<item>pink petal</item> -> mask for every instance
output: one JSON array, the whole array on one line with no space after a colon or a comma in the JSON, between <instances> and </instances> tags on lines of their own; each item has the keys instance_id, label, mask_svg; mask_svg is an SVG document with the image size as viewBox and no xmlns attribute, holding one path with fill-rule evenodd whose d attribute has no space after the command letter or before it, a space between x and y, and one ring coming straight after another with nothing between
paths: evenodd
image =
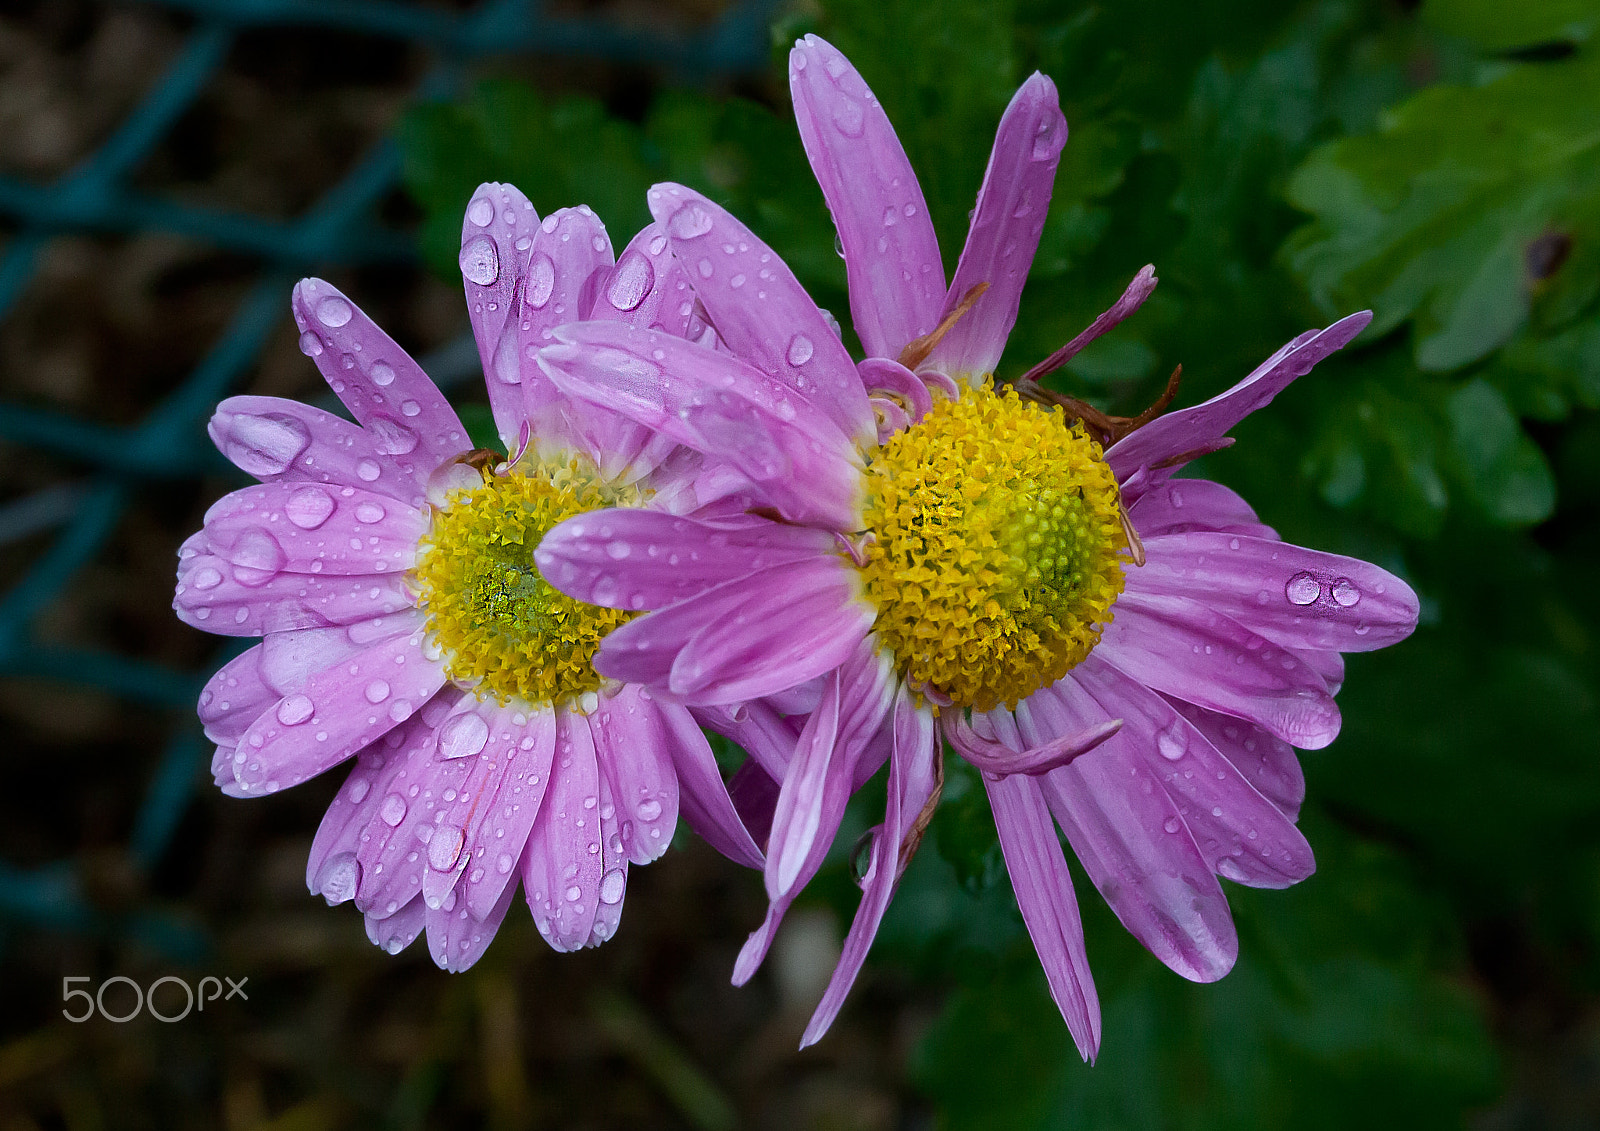
<instances>
[{"instance_id":1,"label":"pink petal","mask_svg":"<svg viewBox=\"0 0 1600 1131\"><path fill-rule=\"evenodd\" d=\"M481 803L468 818L463 856L471 861L457 890L463 891L467 907L475 917L485 918L515 883L517 866L548 786L555 749L556 717L548 706L526 712L508 707L498 709L490 740L483 754L501 751L504 762L495 778L492 795L486 792Z\"/></svg>"},{"instance_id":2,"label":"pink petal","mask_svg":"<svg viewBox=\"0 0 1600 1131\"><path fill-rule=\"evenodd\" d=\"M618 509L581 515L560 523L547 533L533 556L542 574L553 585L579 600L614 608L659 608L698 594L707 589L774 566L822 557L837 548L836 538L830 532L763 520L732 528L640 508Z\"/></svg>"},{"instance_id":3,"label":"pink petal","mask_svg":"<svg viewBox=\"0 0 1600 1131\"><path fill-rule=\"evenodd\" d=\"M625 818L618 808L615 796L602 763L600 781L600 803L602 874L599 889L597 910L585 945L594 948L614 936L619 926L625 897L630 861L622 840L621 829Z\"/></svg>"},{"instance_id":4,"label":"pink petal","mask_svg":"<svg viewBox=\"0 0 1600 1131\"><path fill-rule=\"evenodd\" d=\"M208 425L208 433L220 451L241 469L265 482L292 482L355 487L420 506L423 501L423 485L435 466L426 450L419 451L414 431L391 429L381 424L369 431L322 410L298 402L263 396L236 396L221 402Z\"/></svg>"},{"instance_id":5,"label":"pink petal","mask_svg":"<svg viewBox=\"0 0 1600 1131\"><path fill-rule=\"evenodd\" d=\"M456 902L448 909L427 909L425 918L429 953L440 968L453 973L467 970L480 958L494 938L514 898L516 886L508 884L485 915L481 917L474 916L463 902Z\"/></svg>"},{"instance_id":6,"label":"pink petal","mask_svg":"<svg viewBox=\"0 0 1600 1131\"><path fill-rule=\"evenodd\" d=\"M390 915L381 917L368 913L365 918L368 937L373 943L393 956L411 944L424 929L426 920L426 909L419 897Z\"/></svg>"},{"instance_id":7,"label":"pink petal","mask_svg":"<svg viewBox=\"0 0 1600 1131\"><path fill-rule=\"evenodd\" d=\"M1284 543L1221 533L1192 532L1145 539L1146 565L1128 573L1128 589L1141 593L1196 598L1210 609L1230 617L1260 637L1290 648L1345 652L1369 651L1396 643L1415 630L1420 607L1416 595L1404 581L1378 566L1357 559L1316 551Z\"/></svg>"},{"instance_id":8,"label":"pink petal","mask_svg":"<svg viewBox=\"0 0 1600 1131\"><path fill-rule=\"evenodd\" d=\"M730 739L749 754L774 781L784 778L805 720L780 713L769 699L755 699L734 705L693 707L691 711L698 723ZM808 714L816 708L814 703L799 714Z\"/></svg>"},{"instance_id":9,"label":"pink petal","mask_svg":"<svg viewBox=\"0 0 1600 1131\"><path fill-rule=\"evenodd\" d=\"M1082 925L1067 863L1038 780L1020 774L996 779L986 774L984 779L1007 869L1022 915L1044 969L1051 992L1083 1059L1093 1062L1101 1041L1101 1019L1098 999L1087 957Z\"/></svg>"},{"instance_id":10,"label":"pink petal","mask_svg":"<svg viewBox=\"0 0 1600 1131\"><path fill-rule=\"evenodd\" d=\"M563 709L557 712L556 757L552 780L530 836L522 862L522 877L526 896L536 927L552 948L562 952L580 949L587 944L598 907L603 870L600 821L600 775L587 719L573 710Z\"/></svg>"},{"instance_id":11,"label":"pink petal","mask_svg":"<svg viewBox=\"0 0 1600 1131\"><path fill-rule=\"evenodd\" d=\"M1358 335L1372 319L1369 311L1345 317L1326 329L1296 338L1231 389L1195 407L1169 412L1120 440L1106 452L1106 460L1122 483L1144 466L1151 472L1145 490L1171 477L1188 453L1211 449L1242 419L1265 406L1295 379L1306 374L1321 360L1341 348ZM1176 461L1161 469L1155 466L1169 460Z\"/></svg>"},{"instance_id":12,"label":"pink petal","mask_svg":"<svg viewBox=\"0 0 1600 1131\"><path fill-rule=\"evenodd\" d=\"M1091 655L1074 672L1074 681L1095 698L1104 710L1128 720L1118 744L1140 759L1156 775L1179 810L1198 848L1216 873L1236 882L1258 887L1283 888L1303 880L1316 869L1311 848L1299 830L1246 780L1194 726L1164 699Z\"/></svg>"},{"instance_id":13,"label":"pink petal","mask_svg":"<svg viewBox=\"0 0 1600 1131\"><path fill-rule=\"evenodd\" d=\"M416 563L418 542L427 531L431 521L423 511L391 498L347 486L339 488L281 482L249 487L224 496L206 514L202 540L207 551L235 565L264 578L281 572L332 575L368 575L408 570Z\"/></svg>"},{"instance_id":14,"label":"pink petal","mask_svg":"<svg viewBox=\"0 0 1600 1131\"><path fill-rule=\"evenodd\" d=\"M1193 599L1126 591L1116 605L1115 621L1107 628L1095 653L1150 688L1219 712L1251 720L1281 738L1305 749L1318 749L1331 743L1339 731L1340 713L1320 676L1289 650L1273 644L1228 617Z\"/></svg>"},{"instance_id":15,"label":"pink petal","mask_svg":"<svg viewBox=\"0 0 1600 1131\"><path fill-rule=\"evenodd\" d=\"M1121 922L1154 955L1180 975L1195 981L1212 981L1226 974L1237 957L1237 938L1225 898L1215 876L1199 852L1171 799L1144 763L1114 739L1093 754L1038 779L1051 809L1088 875ZM1051 734L1081 729L1108 717L1105 711L1069 677L1020 703L1015 714L1020 743L1039 745Z\"/></svg>"},{"instance_id":16,"label":"pink petal","mask_svg":"<svg viewBox=\"0 0 1600 1131\"><path fill-rule=\"evenodd\" d=\"M1044 745L1025 751L1017 751L979 736L958 713L953 723L948 723L944 730L945 736L964 759L989 776L999 778L1016 774L1034 776L1070 763L1093 749L1120 731L1123 719L1110 718L1081 732L1071 732L1057 736Z\"/></svg>"},{"instance_id":17,"label":"pink petal","mask_svg":"<svg viewBox=\"0 0 1600 1131\"><path fill-rule=\"evenodd\" d=\"M843 662L869 630L875 613L859 594L859 573L842 559L830 557L776 567L710 589L700 595L630 621L608 634L595 659L597 670L611 678L653 686L696 705L732 703L782 691L816 677Z\"/></svg>"},{"instance_id":18,"label":"pink petal","mask_svg":"<svg viewBox=\"0 0 1600 1131\"><path fill-rule=\"evenodd\" d=\"M443 395L411 357L337 289L320 279L304 279L293 289L292 310L301 334L301 349L312 357L326 380L361 425L370 433L390 437L390 447L403 448L415 441L418 463L435 466L472 447L464 429Z\"/></svg>"},{"instance_id":19,"label":"pink petal","mask_svg":"<svg viewBox=\"0 0 1600 1131\"><path fill-rule=\"evenodd\" d=\"M804 1048L818 1041L830 1027L856 979L902 873L900 857L907 836L936 789L939 752L931 710L917 706L910 692L902 686L894 693L892 730L893 734L885 822L874 833L868 870L863 882L863 896L844 943L840 957L827 988L802 1037L800 1047Z\"/></svg>"},{"instance_id":20,"label":"pink petal","mask_svg":"<svg viewBox=\"0 0 1600 1131\"><path fill-rule=\"evenodd\" d=\"M1293 747L1284 741L1241 719L1215 713L1180 700L1170 700L1173 707L1211 742L1255 789L1268 799L1290 820L1296 819L1305 795L1305 779L1299 759Z\"/></svg>"},{"instance_id":21,"label":"pink petal","mask_svg":"<svg viewBox=\"0 0 1600 1131\"><path fill-rule=\"evenodd\" d=\"M383 787L393 775L394 768L386 758L388 751L381 741L362 752L325 814L314 839L307 863L307 885L312 895L321 895L331 906L354 899L360 890L362 875L358 852L369 822L376 817L377 808L384 793Z\"/></svg>"},{"instance_id":22,"label":"pink petal","mask_svg":"<svg viewBox=\"0 0 1600 1131\"><path fill-rule=\"evenodd\" d=\"M232 746L267 708L275 704L282 696L265 683L261 672L262 646L258 643L228 662L208 680L199 697L197 712L207 738L213 742Z\"/></svg>"},{"instance_id":23,"label":"pink petal","mask_svg":"<svg viewBox=\"0 0 1600 1131\"><path fill-rule=\"evenodd\" d=\"M622 414L680 444L727 462L752 481L790 521L847 530L859 527L861 455L818 409L794 392L740 360L658 332L637 330L618 323L594 322L564 326L555 334L561 344L540 351L539 360L555 384L568 395Z\"/></svg>"},{"instance_id":24,"label":"pink petal","mask_svg":"<svg viewBox=\"0 0 1600 1131\"><path fill-rule=\"evenodd\" d=\"M469 316L498 433L509 449L513 450L527 414L517 354L517 318L521 296L518 285L526 279L534 235L539 229L539 218L531 203L515 186L489 182L479 186L464 212L459 260ZM508 343L504 356L496 358Z\"/></svg>"},{"instance_id":25,"label":"pink petal","mask_svg":"<svg viewBox=\"0 0 1600 1131\"><path fill-rule=\"evenodd\" d=\"M678 778L680 811L692 829L713 847L736 863L758 869L763 867L764 859L761 851L741 821L730 798L705 735L685 708L672 704L657 702L667 749Z\"/></svg>"},{"instance_id":26,"label":"pink petal","mask_svg":"<svg viewBox=\"0 0 1600 1131\"><path fill-rule=\"evenodd\" d=\"M963 250L940 317L952 313L972 287L985 282L989 288L933 349L925 365L952 375L970 378L993 372L1017 316L1021 295L1038 243L1051 197L1059 157L1067 138L1067 124L1060 110L1054 83L1037 71L1017 90L1000 123Z\"/></svg>"},{"instance_id":27,"label":"pink petal","mask_svg":"<svg viewBox=\"0 0 1600 1131\"><path fill-rule=\"evenodd\" d=\"M1278 541L1275 531L1263 525L1249 504L1234 491L1218 483L1201 479L1171 479L1161 486L1143 493L1129 508L1128 514L1140 536L1146 539L1192 531L1220 531Z\"/></svg>"},{"instance_id":28,"label":"pink petal","mask_svg":"<svg viewBox=\"0 0 1600 1131\"><path fill-rule=\"evenodd\" d=\"M688 338L695 295L689 271L673 254L665 230L658 224L652 223L642 228L629 243L615 265L600 276L592 310L584 317L594 320L616 320L641 329L655 330L679 338Z\"/></svg>"},{"instance_id":29,"label":"pink petal","mask_svg":"<svg viewBox=\"0 0 1600 1131\"><path fill-rule=\"evenodd\" d=\"M661 856L669 845L678 820L679 794L677 778L669 751L671 739L657 704L646 697L638 687L627 685L610 698L603 697L590 720L597 758L619 812L617 832L621 856L639 865L649 864Z\"/></svg>"},{"instance_id":30,"label":"pink petal","mask_svg":"<svg viewBox=\"0 0 1600 1131\"><path fill-rule=\"evenodd\" d=\"M678 258L689 266L697 293L720 337L732 353L811 401L832 420L841 434L860 444L871 443L874 432L865 396L847 351L815 304L780 258L733 216L700 194L676 184L657 184L646 196L655 220L665 228Z\"/></svg>"},{"instance_id":31,"label":"pink petal","mask_svg":"<svg viewBox=\"0 0 1600 1131\"><path fill-rule=\"evenodd\" d=\"M807 35L789 53L789 79L800 136L839 233L846 268L853 325L869 357L897 358L910 341L932 330L938 321L946 287L938 245L920 185L886 115L864 81L841 52L815 35Z\"/></svg>"},{"instance_id":32,"label":"pink petal","mask_svg":"<svg viewBox=\"0 0 1600 1131\"><path fill-rule=\"evenodd\" d=\"M273 792L308 779L340 762L407 719L445 684L442 666L422 658L420 633L392 638L311 677L302 690L284 699L255 722L241 739L235 759L235 779L248 792Z\"/></svg>"},{"instance_id":33,"label":"pink petal","mask_svg":"<svg viewBox=\"0 0 1600 1131\"><path fill-rule=\"evenodd\" d=\"M197 554L180 561L174 607L180 619L197 628L222 635L259 636L291 630L349 624L415 607L402 575L397 573L362 577L328 577L283 573L260 580L259 572L246 568L241 574L232 563L218 556Z\"/></svg>"}]
</instances>

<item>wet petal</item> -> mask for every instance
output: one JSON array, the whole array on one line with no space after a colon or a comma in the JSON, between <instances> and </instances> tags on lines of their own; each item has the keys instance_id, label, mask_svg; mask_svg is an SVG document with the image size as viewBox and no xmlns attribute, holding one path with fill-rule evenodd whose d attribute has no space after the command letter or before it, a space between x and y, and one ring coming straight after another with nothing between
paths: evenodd
<instances>
[{"instance_id":1,"label":"wet petal","mask_svg":"<svg viewBox=\"0 0 1600 1131\"><path fill-rule=\"evenodd\" d=\"M588 721L574 710L566 709L557 713L556 750L551 784L540 809L522 861L522 875L527 901L539 932L554 949L562 951L578 950L587 944L598 907L603 867L600 820L600 777Z\"/></svg>"},{"instance_id":2,"label":"wet petal","mask_svg":"<svg viewBox=\"0 0 1600 1131\"><path fill-rule=\"evenodd\" d=\"M721 853L737 863L754 868L763 868L763 854L741 821L732 803L706 737L687 710L679 705L657 702L667 749L678 778L680 811L692 829Z\"/></svg>"},{"instance_id":3,"label":"wet petal","mask_svg":"<svg viewBox=\"0 0 1600 1131\"><path fill-rule=\"evenodd\" d=\"M423 511L391 498L348 486L338 488L280 482L249 487L224 496L206 513L202 541L205 551L266 577L280 572L333 575L362 575L406 571L416 563L418 544L431 522Z\"/></svg>"},{"instance_id":4,"label":"wet petal","mask_svg":"<svg viewBox=\"0 0 1600 1131\"><path fill-rule=\"evenodd\" d=\"M798 127L809 160L837 227L847 272L852 323L869 357L896 358L909 342L935 328L945 296L945 280L934 230L917 178L880 104L842 53L815 35L807 35L789 53L789 77Z\"/></svg>"},{"instance_id":5,"label":"wet petal","mask_svg":"<svg viewBox=\"0 0 1600 1131\"><path fill-rule=\"evenodd\" d=\"M1144 492L1128 509L1129 517L1141 537L1147 539L1165 535L1207 530L1277 540L1276 533L1261 523L1255 512L1244 499L1231 489L1212 481L1200 479L1171 479L1158 488Z\"/></svg>"},{"instance_id":6,"label":"wet petal","mask_svg":"<svg viewBox=\"0 0 1600 1131\"><path fill-rule=\"evenodd\" d=\"M679 788L670 752L673 739L657 705L636 686L624 686L615 696L603 697L590 719L597 757L617 808L617 833L619 848L615 853L608 843L605 851L640 865L649 864L666 851L676 826L679 806Z\"/></svg>"},{"instance_id":7,"label":"wet petal","mask_svg":"<svg viewBox=\"0 0 1600 1131\"><path fill-rule=\"evenodd\" d=\"M349 624L411 608L415 605L401 573L357 577L320 577L304 574L279 573L262 580L260 571L247 567L242 571L223 558L207 554L198 554L180 561L174 607L180 619L197 628L222 635L258 636L291 630Z\"/></svg>"},{"instance_id":8,"label":"wet petal","mask_svg":"<svg viewBox=\"0 0 1600 1131\"><path fill-rule=\"evenodd\" d=\"M525 280L539 218L530 201L512 184L486 183L479 186L464 212L459 260L469 316L482 367L496 427L503 444L514 452L526 411L516 350L517 321L521 296L518 284ZM509 333L510 346L497 369L497 357Z\"/></svg>"}]
</instances>

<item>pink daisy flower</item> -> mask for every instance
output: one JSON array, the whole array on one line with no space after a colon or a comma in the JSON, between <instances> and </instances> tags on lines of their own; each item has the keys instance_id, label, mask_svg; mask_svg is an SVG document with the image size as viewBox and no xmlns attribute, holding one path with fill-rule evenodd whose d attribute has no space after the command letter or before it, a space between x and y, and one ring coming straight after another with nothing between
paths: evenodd
<instances>
[{"instance_id":1,"label":"pink daisy flower","mask_svg":"<svg viewBox=\"0 0 1600 1131\"><path fill-rule=\"evenodd\" d=\"M1051 81L1035 73L1003 116L962 255L948 289L918 183L883 112L847 59L813 36L792 51L790 77L801 133L842 239L854 323L869 356L856 365L784 264L737 220L686 188L659 185L649 199L728 353L635 327L597 323L564 327L540 360L562 391L621 412L688 447L724 455L764 489L764 506L735 528L639 510L567 521L548 534L534 558L557 586L578 598L657 609L610 634L595 659L599 670L685 703L724 703L799 687L815 699L793 752L751 751L779 783L764 867L770 910L739 956L734 981L745 981L763 958L784 911L823 860L852 791L888 761L888 800L841 960L802 1041L818 1040L838 1011L939 795L942 738L983 773L1012 886L1058 1005L1084 1057L1097 1053L1101 1019L1059 827L1085 872L1129 931L1177 973L1200 982L1222 977L1235 961L1238 943L1219 877L1252 886L1285 887L1312 873L1312 852L1294 823L1304 786L1294 749L1326 747L1339 730L1340 653L1385 647L1413 630L1419 605L1404 581L1369 563L1286 544L1229 488L1173 474L1192 458L1228 445L1228 430L1365 327L1366 313L1296 338L1220 397L1155 419L1119 420L1041 390L1032 381L1133 311L1156 284L1146 267L1117 304L1064 349L1009 388L992 382L1045 217L1066 128Z\"/></svg>"},{"instance_id":2,"label":"pink daisy flower","mask_svg":"<svg viewBox=\"0 0 1600 1131\"><path fill-rule=\"evenodd\" d=\"M220 787L236 797L266 795L356 759L316 836L306 873L311 891L362 910L371 939L394 953L426 929L430 953L442 968L464 970L483 953L506 913L520 880L539 931L559 951L601 943L617 929L630 865L650 863L668 847L679 814L725 854L758 868L762 855L736 816L705 737L686 708L598 674L589 661L604 635L631 615L584 605L547 586L531 561L540 536L560 519L607 507L690 511L732 489L725 471L617 416L562 397L531 359L561 321L606 318L665 337L705 331L693 314L691 287L658 228L642 230L616 263L603 225L586 206L541 218L514 187L484 184L466 209L460 263L495 420L510 458L472 448L459 418L420 367L346 297L322 280L302 280L291 302L301 342L356 423L294 401L237 396L219 406L209 431L224 455L261 482L220 499L181 550L175 608L190 625L228 635L265 637L215 674L198 701Z\"/></svg>"}]
</instances>

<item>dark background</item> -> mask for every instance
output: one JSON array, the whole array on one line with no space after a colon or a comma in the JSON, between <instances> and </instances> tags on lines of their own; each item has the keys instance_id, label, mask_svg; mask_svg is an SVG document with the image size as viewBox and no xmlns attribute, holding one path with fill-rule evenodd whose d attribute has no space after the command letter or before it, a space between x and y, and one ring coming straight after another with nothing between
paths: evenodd
<instances>
[{"instance_id":1,"label":"dark background","mask_svg":"<svg viewBox=\"0 0 1600 1131\"><path fill-rule=\"evenodd\" d=\"M1596 3L1465 0L1095 4L892 0L729 6L719 3L96 3L50 0L0 6L0 758L0 1127L902 1127L1579 1129L1600 1125L1600 777L1596 703L1600 589L1600 17ZM390 958L367 944L357 914L305 894L304 855L338 775L259 802L225 799L210 786L192 706L201 679L230 652L170 615L176 546L237 477L206 448L203 419L231 391L322 399L287 312L293 278L323 273L360 303L483 421L454 256L461 209L479 180L514 180L542 211L587 201L621 244L645 219L644 186L676 178L725 201L783 255L826 308L848 313L832 230L788 117L786 45L812 30L849 53L901 131L952 265L1000 112L1020 79L1039 68L1056 80L1072 128L1045 236L1001 375L1019 373L1084 326L1149 261L1163 284L1140 315L1075 360L1060 385L1113 411L1137 412L1182 361L1187 404L1222 389L1299 330L1371 306L1375 327L1237 432L1241 442L1200 469L1239 488L1288 539L1370 558L1410 578L1423 598L1423 628L1398 649L1350 661L1343 737L1305 759L1317 876L1287 893L1232 889L1242 960L1221 984L1191 987L1136 947L1077 875L1107 1025L1099 1065L1079 1065L1020 926L981 791L960 766L846 1011L819 1047L794 1051L854 905L846 858L874 803L869 795L753 984L729 986L733 955L764 909L761 883L691 838L634 879L622 931L600 951L553 955L516 908L482 963L462 976L439 973L419 947ZM62 1019L62 977L155 979L247 976L247 994L170 1024Z\"/></svg>"}]
</instances>

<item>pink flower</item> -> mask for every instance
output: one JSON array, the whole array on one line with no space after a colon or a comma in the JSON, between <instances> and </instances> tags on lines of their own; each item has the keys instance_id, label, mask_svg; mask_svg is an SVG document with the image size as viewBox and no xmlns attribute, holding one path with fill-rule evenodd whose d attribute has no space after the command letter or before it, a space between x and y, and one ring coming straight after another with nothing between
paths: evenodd
<instances>
[{"instance_id":1,"label":"pink flower","mask_svg":"<svg viewBox=\"0 0 1600 1131\"><path fill-rule=\"evenodd\" d=\"M1062 1014L1086 1059L1099 1049L1100 1014L1058 825L1090 878L1127 928L1172 970L1200 982L1222 977L1236 960L1237 939L1218 876L1253 886L1286 887L1312 873L1312 851L1294 824L1304 785L1293 749L1325 747L1339 731L1340 652L1382 648L1412 631L1419 606L1406 583L1370 563L1286 545L1227 487L1172 475L1194 456L1228 445L1227 431L1363 328L1367 313L1298 337L1220 397L1143 424L1037 403L992 384L1046 213L1066 126L1049 79L1035 73L1019 90L1001 121L964 250L948 290L917 181L883 112L851 65L828 44L809 36L791 52L791 80L802 137L841 236L855 325L870 357L857 366L783 263L731 215L681 186L658 186L649 199L728 353L624 325L565 326L540 361L565 393L623 412L679 444L727 457L764 491L764 506L735 526L638 510L614 515L602 539L592 518L555 527L535 555L548 577L574 597L605 601L607 592L638 594L653 611L610 634L595 660L601 670L687 704L715 704L790 691L810 711L791 755L775 741L753 755L780 784L766 852L767 917L740 954L734 981L750 977L788 905L822 862L852 791L888 761L888 801L841 961L802 1041L815 1042L835 1017L939 794L941 737L982 772L1016 897ZM1147 267L1116 306L1035 373L1059 362L1135 309L1156 283Z\"/></svg>"},{"instance_id":2,"label":"pink flower","mask_svg":"<svg viewBox=\"0 0 1600 1131\"><path fill-rule=\"evenodd\" d=\"M466 210L460 261L496 424L510 458L474 451L455 412L417 364L340 292L319 279L300 282L292 299L301 344L357 423L290 400L236 396L220 405L209 431L227 458L262 482L221 499L181 550L175 607L184 621L212 632L265 638L220 670L203 691L198 711L217 750L212 769L222 790L238 797L269 794L356 759L315 838L307 884L332 904L352 900L365 915L370 938L394 953L426 929L433 958L451 971L470 967L492 940L520 880L540 933L559 951L606 940L619 922L629 865L654 861L669 845L679 812L723 853L758 868L762 856L735 814L702 731L686 708L597 675L589 660L604 633L630 615L576 603L543 583L530 557L542 533L558 519L611 505L689 511L739 485L722 470L631 422L561 397L531 360L558 323L584 316L667 336L705 332L691 314L692 291L658 228L642 230L615 264L604 228L588 207L560 211L542 220L514 187L482 185Z\"/></svg>"}]
</instances>

